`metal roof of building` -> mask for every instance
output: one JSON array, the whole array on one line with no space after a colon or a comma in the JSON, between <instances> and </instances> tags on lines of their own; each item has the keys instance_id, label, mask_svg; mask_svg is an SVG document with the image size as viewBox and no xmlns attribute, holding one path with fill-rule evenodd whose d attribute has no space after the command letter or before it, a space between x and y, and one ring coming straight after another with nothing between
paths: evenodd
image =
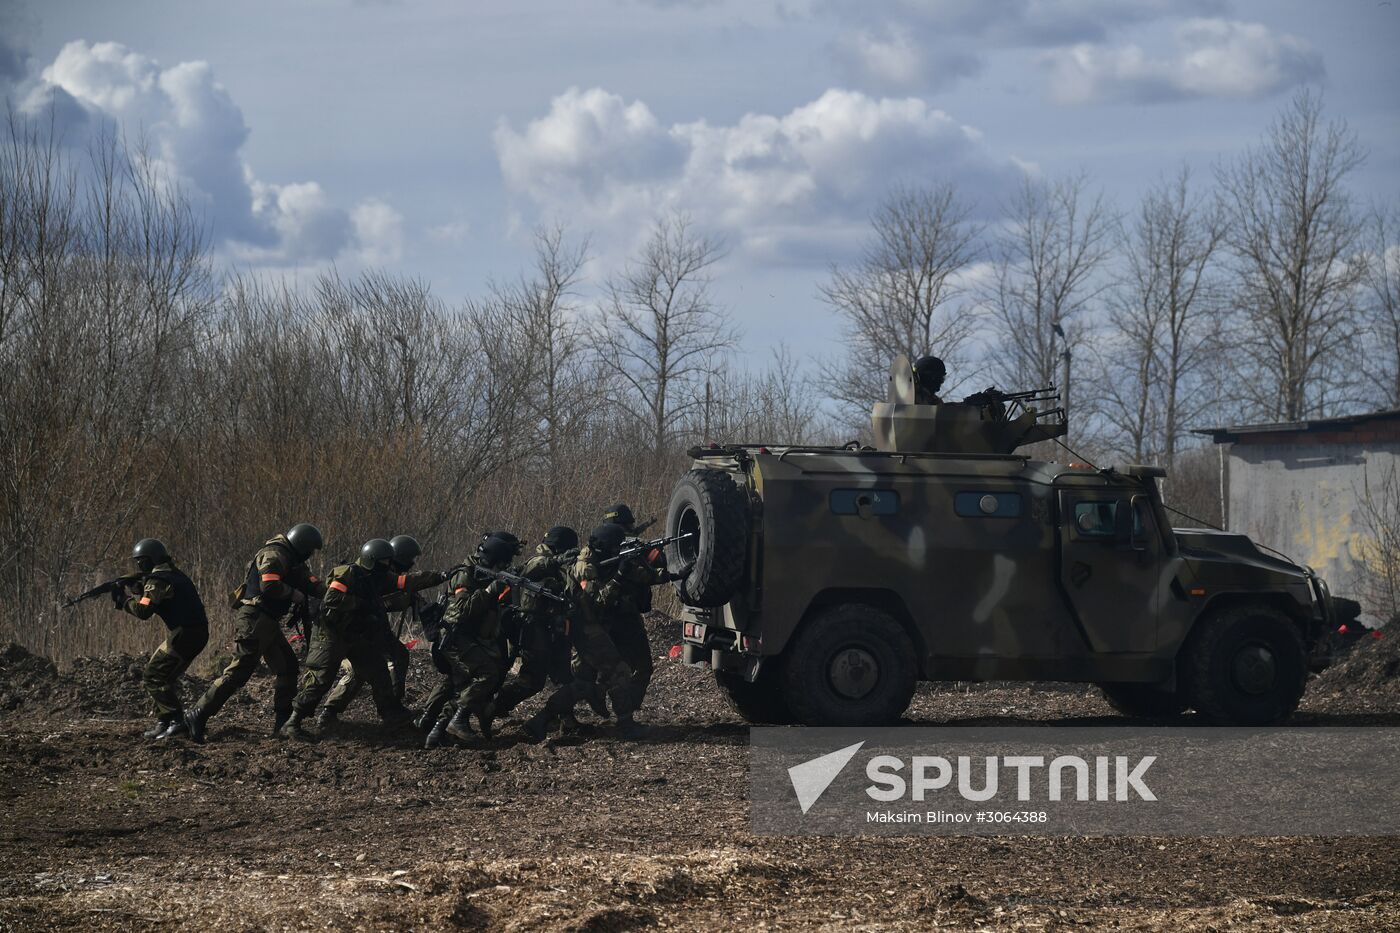
<instances>
[{"instance_id":1,"label":"metal roof of building","mask_svg":"<svg viewBox=\"0 0 1400 933\"><path fill-rule=\"evenodd\" d=\"M1196 429L1191 433L1211 437L1215 443L1267 443L1275 438L1266 436L1288 435L1288 440L1296 443L1304 439L1297 435L1343 435L1375 432L1363 430L1374 422L1384 435L1400 440L1400 408L1354 415L1289 422L1226 426Z\"/></svg>"}]
</instances>

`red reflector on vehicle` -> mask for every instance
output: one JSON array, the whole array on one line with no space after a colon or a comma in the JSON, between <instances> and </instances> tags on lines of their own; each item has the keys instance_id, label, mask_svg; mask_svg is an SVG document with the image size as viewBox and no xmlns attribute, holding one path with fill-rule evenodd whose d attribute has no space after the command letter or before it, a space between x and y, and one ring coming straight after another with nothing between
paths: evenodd
<instances>
[{"instance_id":1,"label":"red reflector on vehicle","mask_svg":"<svg viewBox=\"0 0 1400 933\"><path fill-rule=\"evenodd\" d=\"M1195 588L1190 591L1190 596L1203 596L1206 594L1206 590L1203 588Z\"/></svg>"},{"instance_id":2,"label":"red reflector on vehicle","mask_svg":"<svg viewBox=\"0 0 1400 933\"><path fill-rule=\"evenodd\" d=\"M678 644L672 646L669 650L669 658L673 660L682 657L682 646Z\"/></svg>"},{"instance_id":3,"label":"red reflector on vehicle","mask_svg":"<svg viewBox=\"0 0 1400 933\"><path fill-rule=\"evenodd\" d=\"M1349 627L1345 624L1343 624L1338 627L1337 632L1340 634L1345 634L1349 631Z\"/></svg>"}]
</instances>

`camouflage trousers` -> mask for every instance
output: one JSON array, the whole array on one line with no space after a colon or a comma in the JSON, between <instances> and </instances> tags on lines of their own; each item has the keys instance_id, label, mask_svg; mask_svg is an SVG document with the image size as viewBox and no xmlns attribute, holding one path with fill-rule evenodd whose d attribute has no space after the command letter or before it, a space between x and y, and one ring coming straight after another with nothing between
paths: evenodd
<instances>
[{"instance_id":1,"label":"camouflage trousers","mask_svg":"<svg viewBox=\"0 0 1400 933\"><path fill-rule=\"evenodd\" d=\"M143 684L150 697L156 714L163 718L181 710L177 684L179 679L207 644L209 635L207 625L174 628L169 631L166 638L151 656L143 672Z\"/></svg>"},{"instance_id":2,"label":"camouflage trousers","mask_svg":"<svg viewBox=\"0 0 1400 933\"><path fill-rule=\"evenodd\" d=\"M613 712L620 717L634 712L632 680L633 670L622 657L616 645L604 627L596 623L575 621L571 633L575 655L573 663L573 679L553 693L546 702L545 711L559 715L571 712L576 705L601 692L611 701Z\"/></svg>"},{"instance_id":3,"label":"camouflage trousers","mask_svg":"<svg viewBox=\"0 0 1400 933\"><path fill-rule=\"evenodd\" d=\"M357 674L369 684L377 711L382 718L393 718L402 712L402 705L394 695L385 657L380 654L370 633L335 629L319 620L314 629L299 692L292 703L293 708L304 715L312 713L329 691L343 661L349 660Z\"/></svg>"},{"instance_id":4,"label":"camouflage trousers","mask_svg":"<svg viewBox=\"0 0 1400 933\"><path fill-rule=\"evenodd\" d=\"M406 691L406 681L410 659L409 649L401 642L390 627L381 623L374 631L372 638L376 650L387 658L392 690L397 700L402 701ZM356 673L353 664L347 659L341 663L339 679L324 701L322 708L339 715L345 712L363 687L365 681Z\"/></svg>"},{"instance_id":5,"label":"camouflage trousers","mask_svg":"<svg viewBox=\"0 0 1400 933\"><path fill-rule=\"evenodd\" d=\"M451 669L450 678L457 708L479 714L493 701L505 675L505 658L499 644L479 641L466 636L449 633L444 642L441 653Z\"/></svg>"},{"instance_id":6,"label":"camouflage trousers","mask_svg":"<svg viewBox=\"0 0 1400 933\"><path fill-rule=\"evenodd\" d=\"M570 661L570 646L567 639L560 634L552 633L549 621L531 621L522 626L519 635L518 651L520 658L520 667L514 676L501 688L496 700L496 716L504 716L524 701L542 692L551 679L559 687L572 681Z\"/></svg>"},{"instance_id":7,"label":"camouflage trousers","mask_svg":"<svg viewBox=\"0 0 1400 933\"><path fill-rule=\"evenodd\" d=\"M252 605L242 605L237 612L233 660L209 688L197 704L200 715L206 722L216 714L234 693L243 687L253 675L260 660L265 661L275 677L274 710L279 719L284 718L291 710L297 687L298 662L295 653L283 634L278 620Z\"/></svg>"},{"instance_id":8,"label":"camouflage trousers","mask_svg":"<svg viewBox=\"0 0 1400 933\"><path fill-rule=\"evenodd\" d=\"M630 680L632 695L632 710L639 709L643 702L654 673L654 660L643 616L639 613L629 613L612 619L608 631L621 657L633 671Z\"/></svg>"}]
</instances>

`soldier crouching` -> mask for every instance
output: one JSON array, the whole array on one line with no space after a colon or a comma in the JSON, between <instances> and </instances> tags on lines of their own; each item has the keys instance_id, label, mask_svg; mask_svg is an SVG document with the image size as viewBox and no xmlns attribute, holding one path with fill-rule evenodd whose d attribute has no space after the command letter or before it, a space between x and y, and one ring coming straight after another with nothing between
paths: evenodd
<instances>
[{"instance_id":1,"label":"soldier crouching","mask_svg":"<svg viewBox=\"0 0 1400 933\"><path fill-rule=\"evenodd\" d=\"M302 724L305 718L313 713L330 688L342 661L348 658L358 673L370 686L375 705L382 719L392 725L412 721L412 715L394 695L385 659L376 649L373 638L377 616L383 613L382 597L393 588L395 575L391 565L394 550L385 539L371 539L362 546L359 557L354 563L336 567L328 578L321 613L316 622L300 690L293 701L291 715L277 733L279 737L309 738Z\"/></svg>"},{"instance_id":2,"label":"soldier crouching","mask_svg":"<svg viewBox=\"0 0 1400 933\"><path fill-rule=\"evenodd\" d=\"M158 721L142 734L146 739L167 739L187 731L178 692L178 680L207 644L209 635L207 614L194 584L174 563L162 542L147 537L135 545L132 556L140 575L141 593L130 597L124 590L117 590L113 597L117 608L143 620L158 614L167 627L167 637L151 656L143 672L143 684L151 700Z\"/></svg>"}]
</instances>

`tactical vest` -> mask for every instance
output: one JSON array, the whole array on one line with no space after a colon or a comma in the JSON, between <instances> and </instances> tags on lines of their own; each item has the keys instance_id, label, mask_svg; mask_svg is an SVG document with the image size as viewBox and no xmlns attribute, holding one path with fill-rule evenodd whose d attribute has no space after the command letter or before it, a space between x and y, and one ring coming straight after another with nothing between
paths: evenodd
<instances>
[{"instance_id":1,"label":"tactical vest","mask_svg":"<svg viewBox=\"0 0 1400 933\"><path fill-rule=\"evenodd\" d=\"M293 601L289 598L275 600L262 594L261 572L257 565L257 554L247 565L244 585L242 589L242 599L255 601L263 612L275 618L281 618L290 608ZM279 543L266 544L258 550L258 554L270 548L275 548L283 558L285 566L289 569L297 566L297 561L289 546Z\"/></svg>"},{"instance_id":2,"label":"tactical vest","mask_svg":"<svg viewBox=\"0 0 1400 933\"><path fill-rule=\"evenodd\" d=\"M207 627L208 620L205 608L195 586L186 574L173 566L166 565L153 570L150 576L165 582L171 587L172 595L156 606L156 612L170 630L187 627Z\"/></svg>"}]
</instances>

